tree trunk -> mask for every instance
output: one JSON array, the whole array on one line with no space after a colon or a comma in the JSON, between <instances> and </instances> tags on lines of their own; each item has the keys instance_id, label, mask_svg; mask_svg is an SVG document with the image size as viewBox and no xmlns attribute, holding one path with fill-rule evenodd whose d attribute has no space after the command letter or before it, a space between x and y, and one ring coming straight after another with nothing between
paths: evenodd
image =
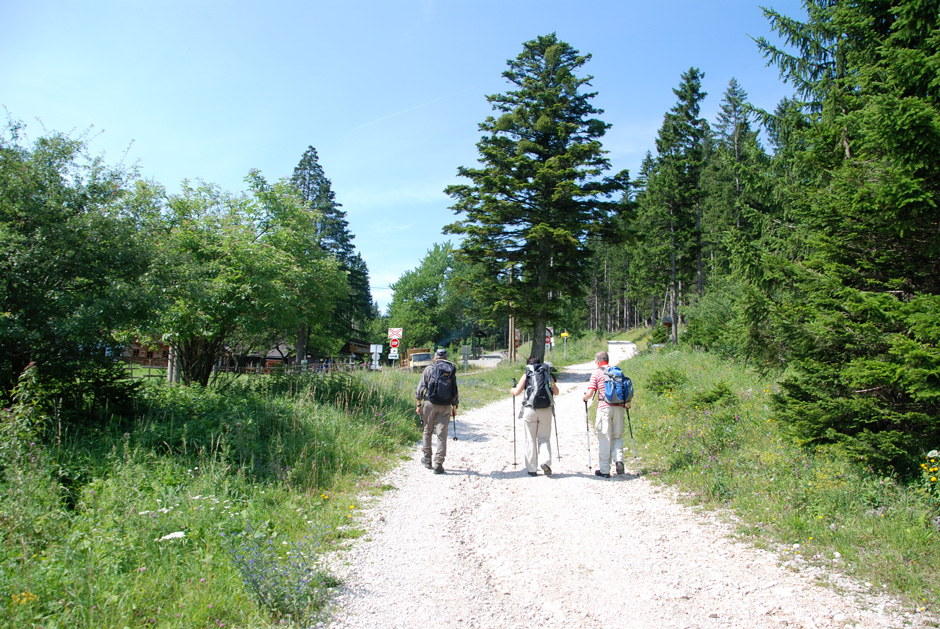
<instances>
[{"instance_id":1,"label":"tree trunk","mask_svg":"<svg viewBox=\"0 0 940 629\"><path fill-rule=\"evenodd\" d=\"M533 322L533 328L532 347L530 356L537 356L540 360L544 360L545 356L546 321L538 319Z\"/></svg>"},{"instance_id":2,"label":"tree trunk","mask_svg":"<svg viewBox=\"0 0 940 629\"><path fill-rule=\"evenodd\" d=\"M178 357L181 381L186 385L197 384L207 387L214 366L223 353L224 345L224 336L221 335L213 339L209 339L191 336L178 345Z\"/></svg>"}]
</instances>

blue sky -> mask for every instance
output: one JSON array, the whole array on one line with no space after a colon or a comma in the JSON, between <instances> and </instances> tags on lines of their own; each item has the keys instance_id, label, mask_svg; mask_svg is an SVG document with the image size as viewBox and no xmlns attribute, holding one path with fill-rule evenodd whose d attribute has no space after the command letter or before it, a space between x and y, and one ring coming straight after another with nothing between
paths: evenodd
<instances>
[{"instance_id":1,"label":"blue sky","mask_svg":"<svg viewBox=\"0 0 940 629\"><path fill-rule=\"evenodd\" d=\"M455 181L458 165L475 166L479 124L492 111L484 96L509 90L501 74L527 41L552 32L581 52L593 56L584 71L594 76L595 106L606 110L600 117L613 125L603 141L614 170L636 172L645 152L651 150L664 113L673 106L680 75L694 65L705 73L703 115L712 121L728 81L734 76L757 107L772 108L791 91L759 54L751 37L772 35L757 2L647 1L463 0L203 2L198 0L150 2L0 0L0 103L34 140L46 130L91 134L91 149L109 162L137 163L143 175L176 192L184 179L209 181L233 192L244 190L243 177L254 167L270 180L289 177L307 146L314 145L369 268L376 301L383 309L391 299L390 285L406 271L415 268L434 243L446 241L440 228L456 219L443 189ZM804 15L798 0L767 0L763 4L795 18Z\"/></svg>"}]
</instances>

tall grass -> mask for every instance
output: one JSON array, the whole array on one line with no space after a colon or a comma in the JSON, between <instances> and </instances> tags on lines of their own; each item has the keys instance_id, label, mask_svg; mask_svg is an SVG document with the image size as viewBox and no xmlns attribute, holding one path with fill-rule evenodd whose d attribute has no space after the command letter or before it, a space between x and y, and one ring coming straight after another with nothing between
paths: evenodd
<instances>
[{"instance_id":1,"label":"tall grass","mask_svg":"<svg viewBox=\"0 0 940 629\"><path fill-rule=\"evenodd\" d=\"M264 627L283 622L311 621L321 612L327 591L335 582L318 563L319 549L358 533L355 522L356 496L378 487L375 473L394 465L403 448L417 439L410 394L379 374L258 378L217 390L151 384L135 418L83 433L60 432L56 444L38 445L55 419L24 400L3 414L0 452L0 625L12 627L195 626Z\"/></svg>"},{"instance_id":2,"label":"tall grass","mask_svg":"<svg viewBox=\"0 0 940 629\"><path fill-rule=\"evenodd\" d=\"M797 564L809 562L837 568L872 584L873 589L901 595L920 608L937 600L940 559L940 504L929 492L937 487L930 471L938 465L935 459L924 462L925 480L906 485L836 456L836 452L822 447L810 452L797 448L770 414L770 395L777 390L776 380L709 354L669 349L640 355L625 366L637 388L631 414L644 474L682 489L691 502L734 510L740 534L759 543L766 543L781 551L787 561Z\"/></svg>"}]
</instances>

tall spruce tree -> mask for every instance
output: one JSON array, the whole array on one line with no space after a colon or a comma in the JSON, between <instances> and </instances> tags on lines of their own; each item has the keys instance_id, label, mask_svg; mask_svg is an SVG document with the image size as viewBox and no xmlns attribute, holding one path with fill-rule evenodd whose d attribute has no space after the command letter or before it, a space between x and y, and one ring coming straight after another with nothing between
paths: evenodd
<instances>
[{"instance_id":1,"label":"tall spruce tree","mask_svg":"<svg viewBox=\"0 0 940 629\"><path fill-rule=\"evenodd\" d=\"M713 148L703 172L702 184L703 196L703 250L711 273L727 276L733 268L734 252L740 244L752 241L756 236L755 223L759 223L772 201L770 182L770 160L758 140L758 131L752 128L753 113L748 103L747 94L733 77L722 99L714 128Z\"/></svg>"},{"instance_id":2,"label":"tall spruce tree","mask_svg":"<svg viewBox=\"0 0 940 629\"><path fill-rule=\"evenodd\" d=\"M662 266L664 257L668 262L668 280L672 321L677 321L677 308L689 286L695 284L699 295L704 289L704 276L701 220L702 216L702 178L709 149L709 125L700 115L701 103L706 95L701 89L701 81L704 75L695 67L682 74L680 86L673 90L677 97L677 103L665 116L656 141L657 155L648 176L644 192L638 196L638 224L644 226L640 246L647 250L643 253L650 263ZM673 325L673 342L677 341L678 325Z\"/></svg>"},{"instance_id":3,"label":"tall spruce tree","mask_svg":"<svg viewBox=\"0 0 940 629\"><path fill-rule=\"evenodd\" d=\"M348 336L356 333L357 327L362 327L373 316L374 306L369 286L368 267L353 245L354 235L350 232L346 214L336 199L329 180L319 162L317 150L309 145L294 171L290 180L300 192L303 199L322 215L317 226L318 244L338 261L348 276L349 294L338 307L334 324L335 332ZM298 353L305 353L307 330L299 330L298 335Z\"/></svg>"},{"instance_id":4,"label":"tall spruce tree","mask_svg":"<svg viewBox=\"0 0 940 629\"><path fill-rule=\"evenodd\" d=\"M902 3L846 3L815 0L805 3L809 19L802 23L768 10L767 17L795 53L759 41L764 53L780 67L782 76L796 86L804 103L802 120L797 120L792 105L779 112L787 116L777 124L774 137L787 143L784 193L788 229L775 232L765 265L773 275L761 287L766 295L789 285L792 297L785 301L768 299L769 318L779 331L775 340L798 371L784 381L776 410L805 444L830 444L882 468L906 469L915 457L940 444L940 250L940 152L940 101L937 90L940 67L940 13L935 0L912 0Z\"/></svg>"},{"instance_id":5,"label":"tall spruce tree","mask_svg":"<svg viewBox=\"0 0 940 629\"><path fill-rule=\"evenodd\" d=\"M580 53L552 34L524 43L521 55L507 62L509 67L503 75L515 89L487 97L497 115L488 117L479 127L486 134L478 143L480 167L460 167L457 173L471 183L449 186L445 192L455 200L452 210L466 217L446 227L444 232L464 235L462 252L481 271L475 297L478 302L488 304L494 316L511 313L531 324L534 340L531 354L544 356L543 336L546 323L563 313L570 296L583 296L587 287L588 235L605 232L621 206L610 197L627 189L628 181L626 170L612 177L603 176L611 168L600 140L610 125L594 117L603 112L590 104L595 93L581 91L593 77L576 75L591 57Z\"/></svg>"}]
</instances>

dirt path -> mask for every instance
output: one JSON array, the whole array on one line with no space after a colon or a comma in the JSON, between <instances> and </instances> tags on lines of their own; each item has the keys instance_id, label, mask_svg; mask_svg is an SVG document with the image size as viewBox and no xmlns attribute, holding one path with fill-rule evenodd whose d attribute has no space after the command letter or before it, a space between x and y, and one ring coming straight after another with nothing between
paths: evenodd
<instances>
[{"instance_id":1,"label":"dirt path","mask_svg":"<svg viewBox=\"0 0 940 629\"><path fill-rule=\"evenodd\" d=\"M561 458L552 435L554 476L528 477L522 462L522 422L517 419L517 467L513 467L512 398L457 416L458 441L449 441L445 475L435 475L420 465L417 448L411 460L389 474L385 481L395 487L362 510L369 534L332 558L331 566L345 580L331 628L374 628L450 627L459 628L694 628L833 627L872 628L933 626L927 617L902 612L892 600L868 595L848 581L806 566L798 571L779 566L777 555L729 540L727 526L713 516L680 505L645 479L631 475L632 456L625 456L628 474L606 480L594 476L589 466L582 395L593 364L571 367L561 376L556 404ZM635 349L631 344L611 344L611 363L629 358ZM840 590L814 584L823 577L836 580ZM596 440L591 436L591 463L597 464Z\"/></svg>"}]
</instances>

